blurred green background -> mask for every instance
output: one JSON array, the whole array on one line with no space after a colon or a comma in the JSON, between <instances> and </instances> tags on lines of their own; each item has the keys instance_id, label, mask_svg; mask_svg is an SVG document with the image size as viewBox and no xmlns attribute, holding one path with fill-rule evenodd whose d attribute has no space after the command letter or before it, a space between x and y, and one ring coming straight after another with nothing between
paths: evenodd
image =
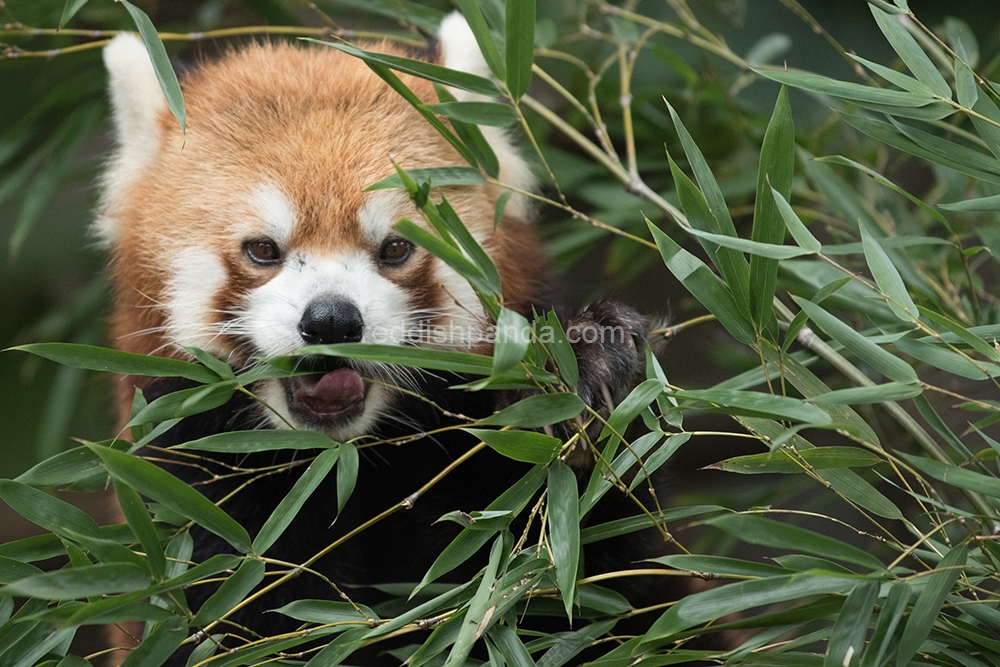
<instances>
[{"instance_id":1,"label":"blurred green background","mask_svg":"<svg viewBox=\"0 0 1000 667\"><path fill-rule=\"evenodd\" d=\"M85 43L80 37L16 36L8 31L24 26L46 28L58 26L63 0L9 0L0 3L0 55L0 349L21 343L53 340L106 344L104 321L109 307L102 272L108 256L86 232L96 196L95 177L110 145L103 91L105 79L98 49L41 58L17 57L17 49L37 51ZM676 106L709 159L738 166L748 138L764 128L759 119L770 112L777 86L748 77L736 90L739 73L733 66L680 40L658 39L658 43L688 64L697 79L687 80L663 58L639 61L634 94L647 102L638 107L645 143L638 149L665 167L662 150L674 140L658 97L663 94ZM893 55L862 0L808 0L799 4L777 0L698 0L690 4L704 25L723 37L734 52L844 78L852 76L850 66L795 8L808 11L844 48L878 62L892 62ZM108 378L63 367L15 352L0 355L0 476L15 476L38 460L72 445L71 437L102 439L111 433ZM637 263L609 237L593 234L591 246L571 248L566 245L566 222L542 213L567 301L578 303L609 292L648 313L666 315L684 308L661 262ZM136 1L160 30L199 31L239 25L323 25L321 18L299 0ZM730 377L735 367L756 361L733 356L732 346L714 346L712 336L680 335L667 349L665 364L673 382L687 386L704 386L715 376ZM974 31L984 53L996 53L1000 34L1000 4L992 0L968 0L952 3L913 0L911 7L928 25L938 25L947 14L962 19ZM109 0L91 0L68 26L72 28L129 29L133 26L124 8ZM822 143L829 132L830 111L805 94L792 92L798 134ZM400 30L398 25L362 8L363 2L327 0L318 4L343 27ZM572 23L580 8L575 1L539 2L539 15L556 31ZM187 64L219 52L226 42L169 42L169 53ZM910 160L895 176L917 191L928 178ZM675 20L668 2L626 3L649 15ZM550 154L554 166L572 177L574 157L554 150ZM747 174L729 173L734 188L756 174L756 155L747 154ZM668 194L671 187L665 169L646 180ZM594 186L589 209L600 209L601 188ZM634 215L638 204L622 200L621 215ZM536 82L536 96L549 101L545 88ZM448 2L435 2L434 8L450 10Z\"/></svg>"}]
</instances>

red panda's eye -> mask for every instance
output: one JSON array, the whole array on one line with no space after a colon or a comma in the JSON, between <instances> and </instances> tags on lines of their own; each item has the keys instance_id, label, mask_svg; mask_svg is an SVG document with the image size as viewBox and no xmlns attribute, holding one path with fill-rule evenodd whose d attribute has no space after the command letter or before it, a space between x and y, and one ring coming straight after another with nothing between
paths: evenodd
<instances>
[{"instance_id":1,"label":"red panda's eye","mask_svg":"<svg viewBox=\"0 0 1000 667\"><path fill-rule=\"evenodd\" d=\"M282 258L278 245L272 240L268 238L257 238L244 243L243 248L248 257L255 263L268 265L280 262Z\"/></svg>"},{"instance_id":2,"label":"red panda's eye","mask_svg":"<svg viewBox=\"0 0 1000 667\"><path fill-rule=\"evenodd\" d=\"M398 237L387 240L383 245L380 251L379 258L380 262L387 265L399 265L405 262L409 257L414 246L408 241Z\"/></svg>"}]
</instances>

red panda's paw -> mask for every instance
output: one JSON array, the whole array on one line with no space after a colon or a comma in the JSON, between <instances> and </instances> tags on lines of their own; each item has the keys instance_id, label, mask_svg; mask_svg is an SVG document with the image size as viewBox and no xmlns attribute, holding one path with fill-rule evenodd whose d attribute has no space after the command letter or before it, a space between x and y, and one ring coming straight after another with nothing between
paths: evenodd
<instances>
[{"instance_id":1,"label":"red panda's paw","mask_svg":"<svg viewBox=\"0 0 1000 667\"><path fill-rule=\"evenodd\" d=\"M579 370L578 393L587 404L604 411L618 404L645 375L645 355L644 350L648 329L647 319L631 308L621 303L610 301L601 301L586 307L580 312L564 321L563 325L578 361Z\"/></svg>"}]
</instances>

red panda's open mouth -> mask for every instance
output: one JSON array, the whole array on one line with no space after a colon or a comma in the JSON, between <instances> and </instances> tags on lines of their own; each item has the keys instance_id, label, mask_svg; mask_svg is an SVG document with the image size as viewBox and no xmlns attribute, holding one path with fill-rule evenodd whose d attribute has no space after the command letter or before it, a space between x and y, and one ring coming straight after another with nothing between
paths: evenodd
<instances>
[{"instance_id":1,"label":"red panda's open mouth","mask_svg":"<svg viewBox=\"0 0 1000 667\"><path fill-rule=\"evenodd\" d=\"M343 366L326 372L288 378L284 381L290 410L307 422L319 426L331 426L343 423L359 415L364 411L367 386L358 372L351 367Z\"/></svg>"}]
</instances>

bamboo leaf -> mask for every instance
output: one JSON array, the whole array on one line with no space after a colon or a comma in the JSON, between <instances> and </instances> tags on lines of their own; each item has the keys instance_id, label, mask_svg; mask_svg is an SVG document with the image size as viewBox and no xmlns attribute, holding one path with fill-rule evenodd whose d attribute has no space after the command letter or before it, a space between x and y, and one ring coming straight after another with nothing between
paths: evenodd
<instances>
[{"instance_id":1,"label":"bamboo leaf","mask_svg":"<svg viewBox=\"0 0 1000 667\"><path fill-rule=\"evenodd\" d=\"M31 597L49 600L68 600L135 591L146 589L150 584L149 576L145 571L134 565L123 563L115 563L75 567L67 567L57 571L38 574L21 579L0 589L3 594L24 597Z\"/></svg>"},{"instance_id":2,"label":"bamboo leaf","mask_svg":"<svg viewBox=\"0 0 1000 667\"><path fill-rule=\"evenodd\" d=\"M556 572L556 582L561 593L567 616L572 622L572 611L574 602L580 547L579 503L576 476L570 468L560 460L556 460L549 466L548 481L548 514L550 534L550 540Z\"/></svg>"},{"instance_id":3,"label":"bamboo leaf","mask_svg":"<svg viewBox=\"0 0 1000 667\"><path fill-rule=\"evenodd\" d=\"M187 624L183 618L174 617L155 624L152 630L139 646L132 650L122 663L120 667L160 667L171 657L187 635Z\"/></svg>"},{"instance_id":4,"label":"bamboo leaf","mask_svg":"<svg viewBox=\"0 0 1000 667\"><path fill-rule=\"evenodd\" d=\"M993 377L1000 377L1000 366L988 362L971 360L943 347L937 346L917 340L905 338L894 341L894 346L902 352L934 367L941 369L958 376L974 380L986 380Z\"/></svg>"},{"instance_id":5,"label":"bamboo leaf","mask_svg":"<svg viewBox=\"0 0 1000 667\"><path fill-rule=\"evenodd\" d=\"M888 596L878 612L878 619L872 636L862 658L860 667L880 667L885 664L885 660L890 648L898 626L903 617L911 592L910 586L906 582L898 581L892 584L889 590Z\"/></svg>"},{"instance_id":6,"label":"bamboo leaf","mask_svg":"<svg viewBox=\"0 0 1000 667\"><path fill-rule=\"evenodd\" d=\"M342 511L354 491L359 471L359 455L356 447L350 443L341 444L339 460L337 468L337 491L338 513Z\"/></svg>"},{"instance_id":7,"label":"bamboo leaf","mask_svg":"<svg viewBox=\"0 0 1000 667\"><path fill-rule=\"evenodd\" d=\"M64 27L89 0L66 0L59 23L60 28Z\"/></svg>"},{"instance_id":8,"label":"bamboo leaf","mask_svg":"<svg viewBox=\"0 0 1000 667\"><path fill-rule=\"evenodd\" d=\"M798 245L805 250L816 253L822 252L822 245L804 225L783 194L771 186L771 192L775 206L786 227Z\"/></svg>"},{"instance_id":9,"label":"bamboo leaf","mask_svg":"<svg viewBox=\"0 0 1000 667\"><path fill-rule=\"evenodd\" d=\"M530 396L480 421L481 425L517 426L524 428L538 428L577 418L585 409L585 405L578 395L569 393L553 393Z\"/></svg>"},{"instance_id":10,"label":"bamboo leaf","mask_svg":"<svg viewBox=\"0 0 1000 667\"><path fill-rule=\"evenodd\" d=\"M159 467L138 457L103 447L88 445L102 460L112 476L157 502L197 523L228 542L241 552L251 551L250 539L245 529L222 510L190 486Z\"/></svg>"},{"instance_id":11,"label":"bamboo leaf","mask_svg":"<svg viewBox=\"0 0 1000 667\"><path fill-rule=\"evenodd\" d=\"M184 101L178 79L171 65L164 46L155 27L150 20L146 13L126 0L119 0L129 13L136 25L149 56L162 91L166 99L168 107L180 125L182 132L186 131L186 113Z\"/></svg>"},{"instance_id":12,"label":"bamboo leaf","mask_svg":"<svg viewBox=\"0 0 1000 667\"><path fill-rule=\"evenodd\" d=\"M705 520L708 525L716 527L737 538L753 544L803 552L834 559L857 565L872 571L882 572L886 568L877 557L844 541L803 528L752 514L726 514Z\"/></svg>"},{"instance_id":13,"label":"bamboo leaf","mask_svg":"<svg viewBox=\"0 0 1000 667\"><path fill-rule=\"evenodd\" d=\"M751 68L758 74L779 83L816 93L853 101L905 108L921 107L935 102L935 96L928 94L919 94L911 92L872 87L833 79L812 73L789 69Z\"/></svg>"},{"instance_id":14,"label":"bamboo leaf","mask_svg":"<svg viewBox=\"0 0 1000 667\"><path fill-rule=\"evenodd\" d=\"M368 624L372 620L378 620L378 615L369 608L362 605L355 606L347 602L339 602L328 600L306 600L296 600L274 610L275 612L303 622L322 624L347 623L361 623Z\"/></svg>"},{"instance_id":15,"label":"bamboo leaf","mask_svg":"<svg viewBox=\"0 0 1000 667\"><path fill-rule=\"evenodd\" d=\"M505 104L490 102L464 101L456 101L424 105L428 110L443 116L466 123L498 127L509 127L517 122L517 116L511 107Z\"/></svg>"},{"instance_id":16,"label":"bamboo leaf","mask_svg":"<svg viewBox=\"0 0 1000 667\"><path fill-rule=\"evenodd\" d=\"M483 56L492 73L500 80L505 80L505 62L501 55L497 44L480 8L480 3L475 0L457 0L458 5L475 38Z\"/></svg>"},{"instance_id":17,"label":"bamboo leaf","mask_svg":"<svg viewBox=\"0 0 1000 667\"><path fill-rule=\"evenodd\" d=\"M135 534L146 554L151 572L156 580L162 579L166 573L166 560L159 535L145 504L136 491L127 485L115 482L115 490L119 505L130 527Z\"/></svg>"},{"instance_id":18,"label":"bamboo leaf","mask_svg":"<svg viewBox=\"0 0 1000 667\"><path fill-rule=\"evenodd\" d=\"M459 627L451 650L444 667L458 667L464 665L475 642L486 630L494 613L489 607L489 599L496 582L502 561L505 557L504 536L500 535L494 542L488 563L478 587L469 604L468 609ZM431 642L427 641L421 648L425 647ZM411 663L416 661L411 657Z\"/></svg>"},{"instance_id":19,"label":"bamboo leaf","mask_svg":"<svg viewBox=\"0 0 1000 667\"><path fill-rule=\"evenodd\" d=\"M85 535L98 536L98 527L94 520L83 511L66 502L39 490L17 481L0 479L0 497L12 509L25 518L48 531L64 536Z\"/></svg>"},{"instance_id":20,"label":"bamboo leaf","mask_svg":"<svg viewBox=\"0 0 1000 667\"><path fill-rule=\"evenodd\" d=\"M831 417L823 410L799 399L757 392L717 389L707 390L671 391L668 393L674 397L711 403L748 412L753 416L770 415L813 424L831 424Z\"/></svg>"},{"instance_id":21,"label":"bamboo leaf","mask_svg":"<svg viewBox=\"0 0 1000 667\"><path fill-rule=\"evenodd\" d=\"M30 353L66 365L83 369L124 374L163 377L181 377L201 383L217 383L221 378L215 373L203 366L179 360L148 356L93 346L71 343L36 343L8 348Z\"/></svg>"},{"instance_id":22,"label":"bamboo leaf","mask_svg":"<svg viewBox=\"0 0 1000 667\"><path fill-rule=\"evenodd\" d=\"M492 374L499 374L512 369L523 359L531 339L531 326L523 315L507 308L503 307L497 320L496 327L496 340L494 348Z\"/></svg>"},{"instance_id":23,"label":"bamboo leaf","mask_svg":"<svg viewBox=\"0 0 1000 667\"><path fill-rule=\"evenodd\" d=\"M803 299L792 296L795 301L809 317L832 337L860 358L890 379L908 385L919 381L913 368L897 357L886 351L849 327L819 306Z\"/></svg>"},{"instance_id":24,"label":"bamboo leaf","mask_svg":"<svg viewBox=\"0 0 1000 667\"><path fill-rule=\"evenodd\" d=\"M406 172L417 182L428 181L435 187L466 185L481 185L487 182L478 169L464 166L447 166L419 169L410 169ZM406 188L399 175L394 173L366 187L364 192L386 189L393 189Z\"/></svg>"},{"instance_id":25,"label":"bamboo leaf","mask_svg":"<svg viewBox=\"0 0 1000 667\"><path fill-rule=\"evenodd\" d=\"M929 634L941 610L942 605L960 576L965 566L969 548L963 543L954 547L941 559L933 574L929 575L927 583L914 605L901 637L896 663L897 667L905 667L915 655Z\"/></svg>"},{"instance_id":26,"label":"bamboo leaf","mask_svg":"<svg viewBox=\"0 0 1000 667\"><path fill-rule=\"evenodd\" d=\"M885 296L889 307L898 318L909 323L917 319L917 308L910 297L900 276L889 257L872 235L863 221L859 223L866 260L878 286Z\"/></svg>"},{"instance_id":27,"label":"bamboo leaf","mask_svg":"<svg viewBox=\"0 0 1000 667\"><path fill-rule=\"evenodd\" d=\"M762 144L751 237L753 241L780 246L784 239L785 225L775 206L771 188L776 189L785 198L789 198L795 157L794 130L786 87L780 89L773 114L768 124ZM753 254L750 259L750 291L752 320L760 332L768 332L770 338L776 340L777 333L772 306L775 290L778 265L777 260Z\"/></svg>"},{"instance_id":28,"label":"bamboo leaf","mask_svg":"<svg viewBox=\"0 0 1000 667\"><path fill-rule=\"evenodd\" d=\"M463 430L480 439L493 449L506 457L519 461L531 463L547 464L558 454L563 444L561 440L544 434L527 431L500 431L487 429L465 428Z\"/></svg>"},{"instance_id":29,"label":"bamboo leaf","mask_svg":"<svg viewBox=\"0 0 1000 667\"><path fill-rule=\"evenodd\" d=\"M536 0L506 0L505 38L506 42L506 85L514 100L518 100L527 90L531 81L534 52L534 46L536 11Z\"/></svg>"},{"instance_id":30,"label":"bamboo leaf","mask_svg":"<svg viewBox=\"0 0 1000 667\"><path fill-rule=\"evenodd\" d=\"M357 343L342 343L342 344L305 347L298 351L298 355L320 355L373 361L442 371L480 375L487 375L491 373L492 361L488 356L451 351L393 345ZM267 359L271 363L281 368L293 370L300 361L293 357Z\"/></svg>"},{"instance_id":31,"label":"bamboo leaf","mask_svg":"<svg viewBox=\"0 0 1000 667\"><path fill-rule=\"evenodd\" d=\"M735 238L722 235L704 232L693 228L688 228L684 230L695 236L707 239L721 246L742 251L755 256L777 260L788 259L814 253L813 251L798 247L765 243L739 238Z\"/></svg>"},{"instance_id":32,"label":"bamboo leaf","mask_svg":"<svg viewBox=\"0 0 1000 667\"><path fill-rule=\"evenodd\" d=\"M336 448L339 444L319 432L300 430L288 430L258 429L256 430L238 431L219 433L172 446L173 449L231 453L246 453L287 449L300 450Z\"/></svg>"},{"instance_id":33,"label":"bamboo leaf","mask_svg":"<svg viewBox=\"0 0 1000 667\"><path fill-rule=\"evenodd\" d=\"M937 95L943 98L950 100L952 96L951 88L928 56L902 25L898 19L871 5L870 9L881 30L896 52L914 75Z\"/></svg>"},{"instance_id":34,"label":"bamboo leaf","mask_svg":"<svg viewBox=\"0 0 1000 667\"><path fill-rule=\"evenodd\" d=\"M255 559L246 559L235 572L227 578L218 589L204 602L192 621L191 625L198 627L206 625L218 619L228 612L237 604L246 598L257 585L265 578L265 566L262 561Z\"/></svg>"},{"instance_id":35,"label":"bamboo leaf","mask_svg":"<svg viewBox=\"0 0 1000 667\"><path fill-rule=\"evenodd\" d=\"M336 463L341 453L340 448L326 450L319 454L295 483L268 518L255 538L252 545L254 553L263 554L273 545L298 514L302 507L315 490L325 479Z\"/></svg>"},{"instance_id":36,"label":"bamboo leaf","mask_svg":"<svg viewBox=\"0 0 1000 667\"><path fill-rule=\"evenodd\" d=\"M701 260L684 250L668 236L656 227L647 218L647 223L668 269L674 274L699 302L709 310L735 339L752 346L755 339L752 327L743 315L736 301L726 287Z\"/></svg>"},{"instance_id":37,"label":"bamboo leaf","mask_svg":"<svg viewBox=\"0 0 1000 667\"><path fill-rule=\"evenodd\" d=\"M851 591L837 617L829 641L823 667L843 667L857 664L863 648L867 629L877 600L880 587L880 581L865 581Z\"/></svg>"},{"instance_id":38,"label":"bamboo leaf","mask_svg":"<svg viewBox=\"0 0 1000 667\"><path fill-rule=\"evenodd\" d=\"M996 498L1000 498L1000 479L987 475L933 460L901 453L901 456L916 468L938 480L952 485Z\"/></svg>"},{"instance_id":39,"label":"bamboo leaf","mask_svg":"<svg viewBox=\"0 0 1000 667\"><path fill-rule=\"evenodd\" d=\"M777 473L800 473L804 471L803 464L817 470L857 467L870 467L883 462L882 458L867 450L855 447L829 446L831 447L817 447L793 453L784 447L767 453L739 456L730 458L711 465L706 468L746 474Z\"/></svg>"}]
</instances>

